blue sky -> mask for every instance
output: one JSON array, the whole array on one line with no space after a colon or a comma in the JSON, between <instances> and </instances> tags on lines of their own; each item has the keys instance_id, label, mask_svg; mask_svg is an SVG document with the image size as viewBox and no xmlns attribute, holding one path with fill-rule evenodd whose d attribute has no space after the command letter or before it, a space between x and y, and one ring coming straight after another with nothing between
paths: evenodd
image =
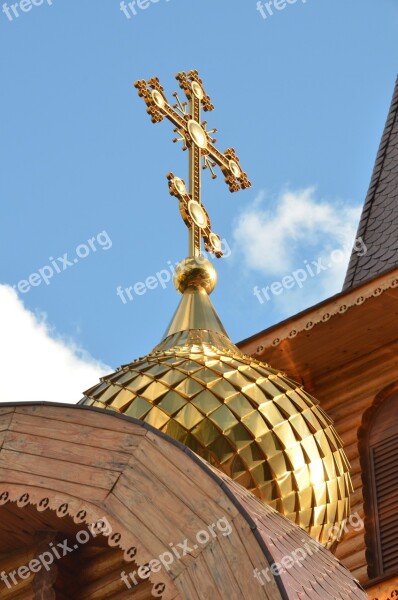
<instances>
[{"instance_id":1,"label":"blue sky","mask_svg":"<svg viewBox=\"0 0 398 600\"><path fill-rule=\"evenodd\" d=\"M260 302L253 293L254 287L264 288L321 257L327 262L332 251L352 243L398 72L398 6L395 0L298 0L264 19L256 9L256 2L160 0L125 16L118 0L46 0L24 12L17 6L18 17L0 11L1 93L0 270L3 333L1 362L8 374L25 346L27 362L32 357L37 388L47 369L52 341L70 352L59 356L69 364L57 377L72 378L80 362L89 367L84 380L71 384L69 394L95 383L98 372L144 355L159 342L179 300L172 284L149 291L124 304L116 294L117 286L130 287L185 257L187 235L174 198L169 197L165 175L169 170L185 178L188 158L171 140L174 135L168 122L152 125L132 84L137 79L159 76L168 96L179 87L173 76L179 71L197 68L216 109L206 115L210 125L218 128L218 148L234 146L253 184L250 190L230 195L221 175L215 182L204 174L203 198L215 229L227 241L232 256L218 261L219 283L212 299L232 339L236 342L340 290L347 258L303 283ZM48 281L15 292L12 287L51 263L50 256L61 270ZM39 351L36 334L49 343ZM11 399L6 391L0 400Z\"/></svg>"}]
</instances>

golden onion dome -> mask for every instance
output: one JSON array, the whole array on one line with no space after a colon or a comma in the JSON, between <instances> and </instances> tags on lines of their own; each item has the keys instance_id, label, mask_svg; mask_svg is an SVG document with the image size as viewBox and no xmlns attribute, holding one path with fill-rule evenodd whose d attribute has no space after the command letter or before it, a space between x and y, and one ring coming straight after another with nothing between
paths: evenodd
<instances>
[{"instance_id":1,"label":"golden onion dome","mask_svg":"<svg viewBox=\"0 0 398 600\"><path fill-rule=\"evenodd\" d=\"M337 527L341 526L349 515L349 495L352 488L348 462L339 437L330 419L303 387L268 365L243 354L230 340L208 296L216 284L215 270L209 261L200 257L187 259L178 266L174 283L182 295L182 300L161 343L146 356L122 367L86 392L80 403L116 411L146 422L184 444L302 528L327 547L333 547Z\"/></svg>"}]
</instances>

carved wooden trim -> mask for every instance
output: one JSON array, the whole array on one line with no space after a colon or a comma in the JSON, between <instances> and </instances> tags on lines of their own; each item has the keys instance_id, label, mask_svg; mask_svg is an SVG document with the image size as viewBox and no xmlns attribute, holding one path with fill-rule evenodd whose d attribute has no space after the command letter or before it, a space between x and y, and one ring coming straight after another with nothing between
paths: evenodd
<instances>
[{"instance_id":1,"label":"carved wooden trim","mask_svg":"<svg viewBox=\"0 0 398 600\"><path fill-rule=\"evenodd\" d=\"M60 493L54 495L54 491L40 489L23 487L18 485L2 483L0 487L0 507L10 503L16 504L20 509L29 505L35 508L38 512L51 511L55 512L58 518L62 519L68 516L72 518L75 524L89 527L97 524L106 517L112 528L110 535L106 535L97 526L98 534L106 538L109 547L123 551L123 557L125 562L129 563L133 562L139 566L145 564L144 560L136 562L139 543L130 532L123 531L123 526L111 515L107 511L89 503ZM152 584L152 595L160 598L167 587L174 589L174 584L170 582L159 581L159 575L152 574L149 580Z\"/></svg>"}]
</instances>

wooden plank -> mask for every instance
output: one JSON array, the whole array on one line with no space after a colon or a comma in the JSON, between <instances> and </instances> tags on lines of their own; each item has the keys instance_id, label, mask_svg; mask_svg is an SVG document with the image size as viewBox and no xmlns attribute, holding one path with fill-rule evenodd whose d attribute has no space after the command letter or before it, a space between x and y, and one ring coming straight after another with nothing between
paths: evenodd
<instances>
[{"instance_id":1,"label":"wooden plank","mask_svg":"<svg viewBox=\"0 0 398 600\"><path fill-rule=\"evenodd\" d=\"M0 423L3 415L13 414L15 411L15 405L3 406L1 402L0 405Z\"/></svg>"},{"instance_id":2,"label":"wooden plank","mask_svg":"<svg viewBox=\"0 0 398 600\"><path fill-rule=\"evenodd\" d=\"M14 414L14 410L9 409L8 412L4 412L0 413L0 432L6 431L9 429L13 419Z\"/></svg>"},{"instance_id":3,"label":"wooden plank","mask_svg":"<svg viewBox=\"0 0 398 600\"><path fill-rule=\"evenodd\" d=\"M241 540L241 534L247 538L247 542L253 546L258 545L258 543L248 524L246 522L246 532L242 526L241 532L235 530L235 520L232 524L232 533L228 536L219 534L216 541L219 543L223 554L234 575L236 582L236 587L240 589L242 598L250 598L253 593L253 589L256 589L256 598L261 598L265 597L263 588L253 574L254 567L247 552L246 547ZM242 521L243 517L237 517L236 521ZM276 584L274 590L276 593Z\"/></svg>"},{"instance_id":4,"label":"wooden plank","mask_svg":"<svg viewBox=\"0 0 398 600\"><path fill-rule=\"evenodd\" d=\"M71 441L52 439L35 435L17 433L12 431L6 433L5 441L3 444L3 449L38 456L64 461L66 457L70 463L115 471L122 471L128 463L130 459L130 455L126 453L114 451L111 447L110 449L96 448L94 452L91 447L84 446Z\"/></svg>"},{"instance_id":5,"label":"wooden plank","mask_svg":"<svg viewBox=\"0 0 398 600\"><path fill-rule=\"evenodd\" d=\"M31 559L35 557L35 551L37 547L36 545L32 545L29 547L21 547L16 550L7 553L0 556L0 572L4 571L8 573L14 570L20 566L27 565Z\"/></svg>"},{"instance_id":6,"label":"wooden plank","mask_svg":"<svg viewBox=\"0 0 398 600\"><path fill-rule=\"evenodd\" d=\"M397 360L391 361L391 354L388 356L373 356L372 365L369 361L365 364L352 363L342 371L333 371L325 376L317 379L316 386L316 394L322 401L328 411L335 406L350 405L350 401L356 404L367 397L371 402L379 390L392 383L391 377L391 373L397 370ZM393 348L389 348L389 353L393 352ZM333 390L334 398L330 394Z\"/></svg>"},{"instance_id":7,"label":"wooden plank","mask_svg":"<svg viewBox=\"0 0 398 600\"><path fill-rule=\"evenodd\" d=\"M131 571L137 568L134 562L126 564L124 560L124 553L118 548L113 548L101 549L102 553L100 557L96 556L92 558L87 558L86 550L89 546L82 548L73 565L74 569L77 573L83 560L85 566L84 573L84 580L85 586L100 580L105 574L118 574L118 579L120 579L120 574L127 566Z\"/></svg>"},{"instance_id":8,"label":"wooden plank","mask_svg":"<svg viewBox=\"0 0 398 600\"><path fill-rule=\"evenodd\" d=\"M322 408L327 412L330 417L337 425L337 428L340 420L344 420L347 416L354 414L362 415L365 410L371 405L371 401L367 393L365 398L360 397L353 406L349 403L336 406L332 408L327 406L324 401L321 404Z\"/></svg>"},{"instance_id":9,"label":"wooden plank","mask_svg":"<svg viewBox=\"0 0 398 600\"><path fill-rule=\"evenodd\" d=\"M207 529L208 525L214 523L222 516L220 508L216 503L205 500L202 492L200 495L202 500L201 507L208 509L199 516L192 510L190 500L185 503L180 500L180 494L179 483L184 474L182 470L173 474L168 470L163 473L168 475L168 487L146 468L137 461L133 460L123 473L123 479L126 478L127 486L135 493L139 490L140 502L144 500L150 504L152 510L158 513L162 520L167 523L168 530L173 532L173 537L177 542L181 542L186 538L193 539L200 530ZM170 543L174 541L169 539Z\"/></svg>"},{"instance_id":10,"label":"wooden plank","mask_svg":"<svg viewBox=\"0 0 398 600\"><path fill-rule=\"evenodd\" d=\"M101 577L87 583L84 570L80 579L80 585L76 595L76 600L106 600L113 597L115 593L125 592L127 588L121 577L121 567L110 572L102 573ZM139 585L134 590L133 583L130 592L130 598L135 600L141 598L143 599L150 598L153 585L149 580Z\"/></svg>"},{"instance_id":11,"label":"wooden plank","mask_svg":"<svg viewBox=\"0 0 398 600\"><path fill-rule=\"evenodd\" d=\"M241 542L244 547L245 553L250 560L253 570L257 568L260 572L264 569L269 569L269 564L264 554L253 533L244 518L240 515L233 521L234 529L240 537ZM280 600L280 594L273 574L268 570L267 574L271 581L264 587L254 579L254 573L252 573L253 579L253 587L256 583L262 590L263 596L258 596L259 598L263 597L267 600Z\"/></svg>"},{"instance_id":12,"label":"wooden plank","mask_svg":"<svg viewBox=\"0 0 398 600\"><path fill-rule=\"evenodd\" d=\"M46 497L48 493L52 491L69 495L73 497L88 501L95 504L105 499L109 492L102 488L86 485L73 483L63 480L25 472L16 470L9 468L9 469L0 467L0 491L12 489L12 484L22 485L27 492L30 487L39 489L43 488L43 497Z\"/></svg>"},{"instance_id":13,"label":"wooden plank","mask_svg":"<svg viewBox=\"0 0 398 600\"><path fill-rule=\"evenodd\" d=\"M350 459L355 458L359 458L358 440L357 435L357 431L352 431L350 435L347 434L342 438L345 452Z\"/></svg>"},{"instance_id":14,"label":"wooden plank","mask_svg":"<svg viewBox=\"0 0 398 600\"><path fill-rule=\"evenodd\" d=\"M344 354L341 353L333 363L330 358L335 352L335 348L330 344L328 340L319 337L317 347L314 347L314 337L307 345L307 365L311 365L310 370L313 374L316 373L317 379L325 373L325 380L330 377L330 371L341 371L342 376L345 376L346 372L354 367L358 367L357 372L362 373L366 372L372 379L377 378L378 372L374 373L375 369L374 365L375 359L379 359L382 364L388 360L394 362L394 355L388 352L396 345L397 333L396 329L392 335L386 335L386 330L376 337L374 329L370 337L362 334L362 330L367 332L363 327L356 325L350 320L349 326L346 327L350 337L340 338L337 343L342 348L344 348ZM352 353L348 361L347 348ZM357 351L355 355L352 350L356 347ZM328 363L327 356L328 351L330 354ZM296 350L299 350L296 342ZM296 365L296 369L298 365L298 361L296 361ZM338 336L334 335L336 341ZM383 372L382 367L379 372ZM317 351L319 356L315 355Z\"/></svg>"},{"instance_id":15,"label":"wooden plank","mask_svg":"<svg viewBox=\"0 0 398 600\"><path fill-rule=\"evenodd\" d=\"M196 587L188 570L186 570L175 579L175 583L180 592L179 598L183 600L204 600L198 595Z\"/></svg>"},{"instance_id":16,"label":"wooden plank","mask_svg":"<svg viewBox=\"0 0 398 600\"><path fill-rule=\"evenodd\" d=\"M38 456L28 455L18 452L3 449L0 453L0 468L27 473L28 478L37 475L68 482L80 483L94 487L101 488L108 490L112 488L120 474L120 472L94 468L83 465L77 465L66 460L59 460Z\"/></svg>"},{"instance_id":17,"label":"wooden plank","mask_svg":"<svg viewBox=\"0 0 398 600\"><path fill-rule=\"evenodd\" d=\"M146 586L140 586L139 590L132 591L127 589L117 594L112 594L111 600L153 600L154 597L151 591L150 585L146 584Z\"/></svg>"},{"instance_id":18,"label":"wooden plank","mask_svg":"<svg viewBox=\"0 0 398 600\"><path fill-rule=\"evenodd\" d=\"M137 489L122 475L113 491L113 495L128 507L130 514L129 522L135 523L129 528L136 533L139 522L140 529L144 534L144 539L148 538L146 530L151 527L151 523L156 523L156 536L159 543L156 544L156 548L157 556L151 556L156 559L158 555L170 551L170 544L182 543L187 537L184 531L178 523L169 523L164 517L158 507L152 505L151 501ZM180 560L174 560L170 567L171 573L175 576L179 574L184 567L187 557L185 557Z\"/></svg>"},{"instance_id":19,"label":"wooden plank","mask_svg":"<svg viewBox=\"0 0 398 600\"><path fill-rule=\"evenodd\" d=\"M202 556L204 557L208 568L215 583L216 588L219 592L221 598L228 598L228 600L242 600L242 595L231 567L226 560L221 548L219 544L215 541L204 549ZM236 576L239 577L239 570Z\"/></svg>"},{"instance_id":20,"label":"wooden plank","mask_svg":"<svg viewBox=\"0 0 398 600\"><path fill-rule=\"evenodd\" d=\"M16 512L14 504L10 510L8 505L0 506L1 526L0 535L1 551L9 554L15 547L19 548L23 548L30 544L34 536L35 530L34 525L27 516L25 510L20 510L19 514Z\"/></svg>"},{"instance_id":21,"label":"wooden plank","mask_svg":"<svg viewBox=\"0 0 398 600\"><path fill-rule=\"evenodd\" d=\"M10 427L10 430L24 434L30 434L33 432L38 436L47 438L74 442L82 446L87 446L93 448L102 448L107 450L111 448L116 451L130 453L137 445L141 443L143 437L142 432L138 429L134 429L134 424L128 424L133 428L130 432L116 431L106 428L101 430L95 425L95 419L91 418L91 425L84 425L71 422L66 425L64 421L53 418L48 418L36 414L32 415L23 413L16 413ZM99 413L89 413L95 417Z\"/></svg>"},{"instance_id":22,"label":"wooden plank","mask_svg":"<svg viewBox=\"0 0 398 600\"><path fill-rule=\"evenodd\" d=\"M351 456L351 458L349 458L351 467L350 472L353 474L360 473L361 471L361 466L359 453L358 454L358 451L356 456Z\"/></svg>"},{"instance_id":23,"label":"wooden plank","mask_svg":"<svg viewBox=\"0 0 398 600\"><path fill-rule=\"evenodd\" d=\"M114 411L97 411L76 407L63 405L59 407L55 407L50 405L37 405L25 406L21 405L16 407L16 414L21 415L29 415L65 423L75 424L81 427L90 426L98 429L112 431L119 434L126 433L140 436L145 436L147 430L139 425L121 417L116 417Z\"/></svg>"},{"instance_id":24,"label":"wooden plank","mask_svg":"<svg viewBox=\"0 0 398 600\"><path fill-rule=\"evenodd\" d=\"M366 402L372 402L371 398L374 398L376 386L366 378L360 383L352 380L356 378L355 373L349 370L345 375L335 372L334 377L335 381L324 382L323 380L317 382L316 391L317 394L328 413L338 409L342 409L346 406L351 404L355 405L355 411L350 414L346 414L346 418L352 417L361 411L360 404ZM332 395L338 394L334 401ZM346 386L341 386L345 380ZM364 381L369 382L366 387ZM340 377L346 377L340 381ZM347 387L347 380L349 383L349 387Z\"/></svg>"},{"instance_id":25,"label":"wooden plank","mask_svg":"<svg viewBox=\"0 0 398 600\"><path fill-rule=\"evenodd\" d=\"M361 473L358 473L354 475L351 474L351 478L353 485L355 491L361 489L362 489L362 477Z\"/></svg>"},{"instance_id":26,"label":"wooden plank","mask_svg":"<svg viewBox=\"0 0 398 600\"><path fill-rule=\"evenodd\" d=\"M132 461L117 485L127 476L128 488L134 490L139 490L140 496L136 513L138 518L141 513L145 513L147 519L152 523L152 516L148 512L148 508L154 516L161 512L163 520L167 523L166 534L169 543L164 545L167 550L170 543L182 542L186 537L191 550L190 555L180 559L183 563L192 564L192 556L196 556L204 551L201 545L195 551L196 536L201 529L208 531L208 526L213 524L214 533L218 537L214 540L214 544L224 545L224 562L229 563L233 572L240 571L242 582L236 587L240 587L244 597L248 591L245 582L247 572L243 572L245 550L240 541L239 536L234 536L234 543L224 536L216 526L220 518L227 516L222 514L218 505L213 505L213 513L207 523L200 519L189 509L176 498L175 494L171 495L155 476L149 476L147 469L142 469L137 461ZM169 481L175 489L179 490L179 479L182 474L182 470L175 482ZM149 502L149 507L141 508L141 502ZM154 458L148 452L148 460ZM134 494L133 507L136 503L136 497ZM252 570L248 576L252 578ZM135 513L135 507L130 509Z\"/></svg>"},{"instance_id":27,"label":"wooden plank","mask_svg":"<svg viewBox=\"0 0 398 600\"><path fill-rule=\"evenodd\" d=\"M1 592L0 596L1 600L34 600L34 593L31 588L32 577L31 576L26 580L19 580L17 585L13 585L9 589L5 584L1 583ZM11 580L8 581L11 583Z\"/></svg>"},{"instance_id":28,"label":"wooden plank","mask_svg":"<svg viewBox=\"0 0 398 600\"><path fill-rule=\"evenodd\" d=\"M366 549L363 530L362 532L353 532L357 535L353 535L349 538L345 538L339 545L338 551L339 555L339 559L342 560L351 555L357 551L365 551Z\"/></svg>"},{"instance_id":29,"label":"wooden plank","mask_svg":"<svg viewBox=\"0 0 398 600\"><path fill-rule=\"evenodd\" d=\"M359 413L355 413L347 418L338 422L338 432L340 436L344 439L344 434L347 432L355 431L357 432L361 425L362 421L362 415Z\"/></svg>"},{"instance_id":30,"label":"wooden plank","mask_svg":"<svg viewBox=\"0 0 398 600\"><path fill-rule=\"evenodd\" d=\"M222 600L229 596L222 596L212 576L212 573L203 554L202 554L192 561L187 570L189 574L189 581L193 586L195 590L200 591L200 599L213 600Z\"/></svg>"},{"instance_id":31,"label":"wooden plank","mask_svg":"<svg viewBox=\"0 0 398 600\"><path fill-rule=\"evenodd\" d=\"M131 545L137 546L137 552L135 560L138 565L143 565L164 552L164 545L154 533L151 524L137 520L135 516L131 511L129 507L131 500L128 499L131 494L131 489L128 497L123 497L120 499L113 492L107 496L103 505L106 513L115 518L120 522L124 524L126 531L131 533L135 540ZM144 519L146 515L141 515Z\"/></svg>"},{"instance_id":32,"label":"wooden plank","mask_svg":"<svg viewBox=\"0 0 398 600\"><path fill-rule=\"evenodd\" d=\"M351 554L351 555L344 558L344 564L348 570L352 572L357 569L363 567L363 565L367 564L365 553L365 549L362 548L356 552Z\"/></svg>"},{"instance_id":33,"label":"wooden plank","mask_svg":"<svg viewBox=\"0 0 398 600\"><path fill-rule=\"evenodd\" d=\"M10 598L12 598L12 600L34 600L34 596L32 591L30 587L26 587L22 592L15 595L15 591L12 592ZM4 600L6 600L6 597L4 597ZM61 597L60 600L64 600Z\"/></svg>"},{"instance_id":34,"label":"wooden plank","mask_svg":"<svg viewBox=\"0 0 398 600\"><path fill-rule=\"evenodd\" d=\"M363 486L361 486L351 494L350 498L351 502L351 512L359 512L358 507L362 508L364 499L363 496Z\"/></svg>"},{"instance_id":35,"label":"wooden plank","mask_svg":"<svg viewBox=\"0 0 398 600\"><path fill-rule=\"evenodd\" d=\"M71 517L59 518L53 510L49 510L41 511L36 509L35 505L30 504L22 508L18 507L16 503L10 502L0 507L0 548L5 552L16 546L16 538L19 534L22 537L20 546L25 546L28 542L26 537L34 537L36 531L50 530L54 531L60 529L65 537L74 537L82 527L86 528L86 524L80 525L75 523ZM51 495L47 493L51 499L50 506L55 507L59 506L65 502L65 497L61 497L57 492ZM76 514L82 507L83 501L67 499L71 512ZM103 510L98 508L96 514L91 507L88 513L88 518L94 522L98 520L104 516ZM29 489L31 501L40 500L44 495L44 491ZM98 536L95 541L98 546L103 545L107 547L108 542L105 536ZM88 553L88 547L85 547L86 556Z\"/></svg>"},{"instance_id":36,"label":"wooden plank","mask_svg":"<svg viewBox=\"0 0 398 600\"><path fill-rule=\"evenodd\" d=\"M56 600L56 595L54 587L59 571L59 564L54 563L47 569L41 569L36 573L34 575L32 583L32 589L35 591L34 600ZM39 557L42 552L47 552L49 543L54 543L56 538L56 532L37 532L35 538L37 542L35 555Z\"/></svg>"},{"instance_id":37,"label":"wooden plank","mask_svg":"<svg viewBox=\"0 0 398 600\"><path fill-rule=\"evenodd\" d=\"M320 335L320 329L315 336L315 327L311 332L304 335L298 335L295 339L285 341L284 345L286 352L279 345L279 354L277 349L267 349L267 361L275 367L294 374L303 378L306 387L315 380L318 391L320 383L325 387L333 387L333 383L330 373L338 373L340 381L347 381L351 378L346 373L361 361L358 373L367 373L367 379L371 381L379 376L381 371L385 376L384 364L388 362L390 367L390 372L396 370L397 362L394 356L396 332L393 333L394 341L384 339L386 331L383 332L375 344L375 331L372 332L372 341L369 340L369 336L361 336L362 325L354 323L350 321L347 330L350 334L350 338L344 337L344 331L339 330L340 335L336 335L336 330L329 334ZM380 365L378 371L371 363L371 357L376 355ZM349 360L346 351L347 347L352 354ZM354 353L355 346L358 354L362 354L359 359ZM338 341L334 344L329 342L333 338ZM368 355L363 356L364 348ZM345 355L339 349L344 348ZM353 336L355 331L355 343ZM358 375L359 385L361 381Z\"/></svg>"},{"instance_id":38,"label":"wooden plank","mask_svg":"<svg viewBox=\"0 0 398 600\"><path fill-rule=\"evenodd\" d=\"M209 475L205 472L182 452L176 448L170 446L168 442L158 439L155 443L150 435L147 443L138 448L135 454L135 459L145 466L146 472L152 473L174 495L178 489L178 497L187 506L203 521L208 525L213 522L214 518L220 511L231 518L235 517L238 513L219 485L214 482ZM189 471L187 471L186 462L189 462Z\"/></svg>"},{"instance_id":39,"label":"wooden plank","mask_svg":"<svg viewBox=\"0 0 398 600\"><path fill-rule=\"evenodd\" d=\"M155 534L152 523L145 522L145 514L140 515L143 520L137 520L126 505L126 497L122 501L113 493L106 498L104 506L108 515L115 518L125 526L125 531L130 540L131 545L137 547L137 553L134 559L135 563L140 566L146 564L150 561L156 559L166 551L164 545ZM163 597L172 599L175 589L171 578L173 573L167 573L163 568L159 573L153 574L152 581L156 583L165 583L167 587ZM182 564L175 561L173 570L179 573L185 568ZM129 562L125 570L128 571ZM175 567L179 565L179 570Z\"/></svg>"},{"instance_id":40,"label":"wooden plank","mask_svg":"<svg viewBox=\"0 0 398 600\"><path fill-rule=\"evenodd\" d=\"M357 505L352 507L351 514L353 514L357 513L362 520L365 521L365 517L363 508L363 504L361 503L362 504L357 504Z\"/></svg>"},{"instance_id":41,"label":"wooden plank","mask_svg":"<svg viewBox=\"0 0 398 600\"><path fill-rule=\"evenodd\" d=\"M357 579L362 585L368 581L369 581L367 564L364 564L364 565L358 568L353 571L352 572L353 577Z\"/></svg>"},{"instance_id":42,"label":"wooden plank","mask_svg":"<svg viewBox=\"0 0 398 600\"><path fill-rule=\"evenodd\" d=\"M218 504L226 514L233 518L238 514L238 512L221 488L219 484L197 464L192 459L184 465L182 481L187 478L210 499ZM148 431L147 438L167 460L169 464L168 468L169 470L173 464L179 472L181 469L181 463L185 454L182 450ZM150 454L150 448L145 446L146 451ZM156 459L160 461L159 455Z\"/></svg>"}]
</instances>

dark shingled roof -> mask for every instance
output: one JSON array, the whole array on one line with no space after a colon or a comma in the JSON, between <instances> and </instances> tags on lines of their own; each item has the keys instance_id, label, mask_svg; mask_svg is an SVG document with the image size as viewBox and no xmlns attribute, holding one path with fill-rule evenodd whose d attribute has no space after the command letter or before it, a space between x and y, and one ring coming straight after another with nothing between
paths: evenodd
<instances>
[{"instance_id":1,"label":"dark shingled roof","mask_svg":"<svg viewBox=\"0 0 398 600\"><path fill-rule=\"evenodd\" d=\"M251 524L252 530L257 539L262 541L261 545L269 563L280 572L276 579L282 600L366 600L367 596L360 584L333 554L315 541L308 543L309 538L300 527L294 524L224 474L218 472L216 468L212 467L213 471L225 482L224 490L228 489L237 502L236 506ZM308 553L301 563L297 563L284 570L282 561L286 562L286 557L296 557L304 547ZM262 571L262 577L264 584L268 574Z\"/></svg>"},{"instance_id":2,"label":"dark shingled roof","mask_svg":"<svg viewBox=\"0 0 398 600\"><path fill-rule=\"evenodd\" d=\"M397 80L390 110L379 149L369 189L363 210L356 238L362 238L367 248L367 253L361 257L353 249L343 288L346 290L389 270L398 267L398 78Z\"/></svg>"}]
</instances>

